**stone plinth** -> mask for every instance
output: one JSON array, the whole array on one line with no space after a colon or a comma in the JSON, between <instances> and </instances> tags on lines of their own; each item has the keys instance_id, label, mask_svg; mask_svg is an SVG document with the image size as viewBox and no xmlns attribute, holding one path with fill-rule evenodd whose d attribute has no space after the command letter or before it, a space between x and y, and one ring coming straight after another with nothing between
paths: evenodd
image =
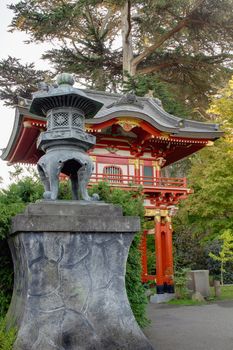
<instances>
[{"instance_id":1,"label":"stone plinth","mask_svg":"<svg viewBox=\"0 0 233 350\"><path fill-rule=\"evenodd\" d=\"M188 282L188 289L194 292L198 292L204 297L208 297L210 296L209 277L209 270L195 270L188 272L188 274L189 279Z\"/></svg>"},{"instance_id":2,"label":"stone plinth","mask_svg":"<svg viewBox=\"0 0 233 350\"><path fill-rule=\"evenodd\" d=\"M150 302L154 304L158 303L162 303L167 302L175 298L175 293L165 293L161 294L155 294L150 297Z\"/></svg>"},{"instance_id":3,"label":"stone plinth","mask_svg":"<svg viewBox=\"0 0 233 350\"><path fill-rule=\"evenodd\" d=\"M102 203L72 202L58 202L42 202L28 206L24 214L18 215L13 219L10 244L14 262L15 274L14 290L11 304L8 314L8 320L19 327L17 339L14 346L14 350L130 350L154 350L137 324L132 313L125 290L125 273L127 257L130 245L135 233L139 230L139 219L131 217L123 217L119 207Z\"/></svg>"}]
</instances>

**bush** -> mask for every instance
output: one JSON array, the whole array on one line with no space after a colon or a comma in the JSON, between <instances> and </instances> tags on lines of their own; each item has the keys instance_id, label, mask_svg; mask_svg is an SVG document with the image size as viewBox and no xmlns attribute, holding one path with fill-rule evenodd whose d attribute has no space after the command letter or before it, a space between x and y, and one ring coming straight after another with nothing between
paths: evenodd
<instances>
[{"instance_id":1,"label":"bush","mask_svg":"<svg viewBox=\"0 0 233 350\"><path fill-rule=\"evenodd\" d=\"M207 269L209 270L210 276L213 276L214 280L221 280L220 273L220 269L221 265L220 261L217 261L211 258L209 255L210 252L214 253L215 255L219 255L219 253L221 249L221 241L216 239L211 242L205 247L206 263ZM233 284L233 262L228 261L230 262L226 262L225 267L225 272L223 273L224 279L224 283L227 284Z\"/></svg>"},{"instance_id":2,"label":"bush","mask_svg":"<svg viewBox=\"0 0 233 350\"><path fill-rule=\"evenodd\" d=\"M4 316L9 306L9 305L11 298L13 282L13 265L10 252L6 241L0 240L0 249L1 253L0 258L0 318Z\"/></svg>"},{"instance_id":3,"label":"bush","mask_svg":"<svg viewBox=\"0 0 233 350\"><path fill-rule=\"evenodd\" d=\"M4 318L6 312L8 308L10 303L13 286L13 265L10 251L8 246L7 239L11 222L11 218L22 211L29 202L34 201L41 198L43 189L39 181L34 180L30 177L27 177L15 183L11 184L7 190L0 190L0 318Z\"/></svg>"},{"instance_id":4,"label":"bush","mask_svg":"<svg viewBox=\"0 0 233 350\"><path fill-rule=\"evenodd\" d=\"M16 339L16 333L17 333L15 328L12 328L8 330L6 328L6 323L4 320L0 320L0 350L11 350Z\"/></svg>"},{"instance_id":5,"label":"bush","mask_svg":"<svg viewBox=\"0 0 233 350\"><path fill-rule=\"evenodd\" d=\"M175 287L176 295L177 299L184 299L189 297L189 291L187 287L188 281L188 273L190 270L191 269L184 268L176 271L175 272L175 279L174 277L175 283Z\"/></svg>"}]
</instances>

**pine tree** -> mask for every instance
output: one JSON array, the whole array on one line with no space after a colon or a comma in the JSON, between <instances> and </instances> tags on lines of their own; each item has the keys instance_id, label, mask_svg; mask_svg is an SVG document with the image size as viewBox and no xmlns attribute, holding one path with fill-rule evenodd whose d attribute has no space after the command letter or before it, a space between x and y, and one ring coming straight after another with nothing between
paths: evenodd
<instances>
[{"instance_id":1,"label":"pine tree","mask_svg":"<svg viewBox=\"0 0 233 350\"><path fill-rule=\"evenodd\" d=\"M81 0L77 1L69 0L52 0L48 1L32 0L23 1L10 5L14 15L11 25L11 30L17 30L25 32L29 35L28 41L39 42L56 42L56 48L48 50L43 57L50 60L56 72L67 71L75 73L78 80L89 88L104 90L117 91L121 87L123 74L127 81L127 73L132 77L148 75L153 81L154 76L170 86L175 96L188 105L197 109L202 114L207 104L209 96L229 75L231 57L230 48L233 32L231 23L233 19L232 0L149 0L145 1L137 0Z\"/></svg>"}]
</instances>

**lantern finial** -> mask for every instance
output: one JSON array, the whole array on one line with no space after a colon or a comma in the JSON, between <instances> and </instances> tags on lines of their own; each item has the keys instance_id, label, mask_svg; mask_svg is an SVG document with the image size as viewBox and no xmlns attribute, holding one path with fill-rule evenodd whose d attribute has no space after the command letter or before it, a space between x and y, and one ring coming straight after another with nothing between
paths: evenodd
<instances>
[{"instance_id":1,"label":"lantern finial","mask_svg":"<svg viewBox=\"0 0 233 350\"><path fill-rule=\"evenodd\" d=\"M67 73L63 73L58 75L56 81L57 79L57 83L60 87L60 85L69 85L73 86L75 82L73 76L71 74Z\"/></svg>"}]
</instances>

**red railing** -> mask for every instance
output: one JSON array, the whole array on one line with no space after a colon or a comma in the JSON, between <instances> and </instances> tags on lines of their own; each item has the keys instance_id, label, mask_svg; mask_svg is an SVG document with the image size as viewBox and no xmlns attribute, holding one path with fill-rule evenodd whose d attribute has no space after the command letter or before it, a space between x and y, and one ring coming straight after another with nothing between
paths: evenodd
<instances>
[{"instance_id":1,"label":"red railing","mask_svg":"<svg viewBox=\"0 0 233 350\"><path fill-rule=\"evenodd\" d=\"M145 176L135 176L129 175L111 174L93 173L91 178L90 183L95 184L101 181L108 182L111 186L118 187L132 187L143 186L143 188L155 188L153 187L160 188L187 188L186 178L163 178L165 177L160 178Z\"/></svg>"}]
</instances>

